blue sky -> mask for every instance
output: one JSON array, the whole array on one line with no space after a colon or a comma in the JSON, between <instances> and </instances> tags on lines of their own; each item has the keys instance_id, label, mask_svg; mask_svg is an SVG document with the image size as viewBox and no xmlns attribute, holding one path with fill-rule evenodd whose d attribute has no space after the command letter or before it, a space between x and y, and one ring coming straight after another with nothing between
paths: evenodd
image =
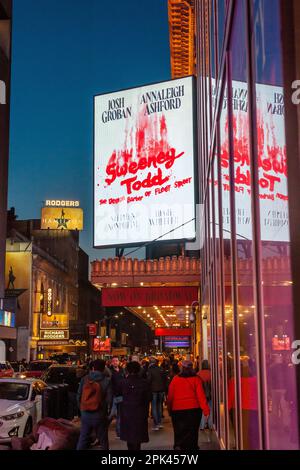
<instances>
[{"instance_id":1,"label":"blue sky","mask_svg":"<svg viewBox=\"0 0 300 470\"><path fill-rule=\"evenodd\" d=\"M14 206L19 218L39 218L43 201L48 198L80 200L85 213L85 229L81 236L81 246L93 259L111 255L112 250L92 250L93 144L93 95L170 78L170 63L167 8L167 0L14 0L11 118L10 172L9 181L9 207Z\"/></svg>"}]
</instances>

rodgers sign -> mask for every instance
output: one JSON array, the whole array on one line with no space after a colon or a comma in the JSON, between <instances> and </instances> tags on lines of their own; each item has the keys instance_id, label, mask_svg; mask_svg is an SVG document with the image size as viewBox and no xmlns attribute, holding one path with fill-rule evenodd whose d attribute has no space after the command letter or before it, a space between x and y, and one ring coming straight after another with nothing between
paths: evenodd
<instances>
[{"instance_id":1,"label":"rodgers sign","mask_svg":"<svg viewBox=\"0 0 300 470\"><path fill-rule=\"evenodd\" d=\"M83 210L79 208L74 208L62 207L58 208L52 207L43 207L42 210L41 225L41 229L62 230L83 230Z\"/></svg>"},{"instance_id":2,"label":"rodgers sign","mask_svg":"<svg viewBox=\"0 0 300 470\"><path fill-rule=\"evenodd\" d=\"M67 330L42 330L40 333L40 338L46 340L60 340L69 339L69 331Z\"/></svg>"}]
</instances>

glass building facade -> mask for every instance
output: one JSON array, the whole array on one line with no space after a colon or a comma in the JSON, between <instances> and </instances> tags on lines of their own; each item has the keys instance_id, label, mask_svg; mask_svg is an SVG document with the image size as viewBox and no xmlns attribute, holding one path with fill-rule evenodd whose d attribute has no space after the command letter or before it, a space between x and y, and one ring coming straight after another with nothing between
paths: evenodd
<instances>
[{"instance_id":1,"label":"glass building facade","mask_svg":"<svg viewBox=\"0 0 300 470\"><path fill-rule=\"evenodd\" d=\"M5 288L4 283L5 259L6 227L7 193L8 165L9 142L10 88L11 46L11 23L12 9L11 0L0 0L0 221L1 219L0 228L0 309L1 307L1 301L4 297Z\"/></svg>"},{"instance_id":2,"label":"glass building facade","mask_svg":"<svg viewBox=\"0 0 300 470\"><path fill-rule=\"evenodd\" d=\"M210 359L213 375L213 422L223 449L299 449L299 368L296 351L299 332L299 235L299 192L298 109L292 99L292 81L297 79L297 28L293 28L299 9L297 2L273 0L195 0L196 38L199 183L200 187L201 225L203 233L201 295L202 337L207 339L207 344L202 344L202 357Z\"/></svg>"}]
</instances>

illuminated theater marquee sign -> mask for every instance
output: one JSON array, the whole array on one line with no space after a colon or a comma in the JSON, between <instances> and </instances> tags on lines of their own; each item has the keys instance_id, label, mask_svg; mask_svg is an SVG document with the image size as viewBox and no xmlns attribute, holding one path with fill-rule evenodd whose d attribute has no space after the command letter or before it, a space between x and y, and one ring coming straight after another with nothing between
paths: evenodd
<instances>
[{"instance_id":1,"label":"illuminated theater marquee sign","mask_svg":"<svg viewBox=\"0 0 300 470\"><path fill-rule=\"evenodd\" d=\"M94 104L95 122L94 167L94 243L95 247L124 245L142 243L159 238L163 240L195 239L194 142L193 97L193 77L186 78L159 83L113 93L96 96Z\"/></svg>"},{"instance_id":2,"label":"illuminated theater marquee sign","mask_svg":"<svg viewBox=\"0 0 300 470\"><path fill-rule=\"evenodd\" d=\"M69 331L67 330L41 330L40 334L40 338L46 340L60 340L69 339Z\"/></svg>"}]
</instances>

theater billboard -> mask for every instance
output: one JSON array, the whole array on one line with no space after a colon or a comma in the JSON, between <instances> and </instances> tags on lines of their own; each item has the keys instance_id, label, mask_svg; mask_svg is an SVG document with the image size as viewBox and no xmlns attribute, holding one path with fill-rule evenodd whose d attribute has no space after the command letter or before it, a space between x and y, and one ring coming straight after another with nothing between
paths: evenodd
<instances>
[{"instance_id":1,"label":"theater billboard","mask_svg":"<svg viewBox=\"0 0 300 470\"><path fill-rule=\"evenodd\" d=\"M42 207L41 224L41 230L74 230L83 231L83 209L76 207L47 207Z\"/></svg>"},{"instance_id":2,"label":"theater billboard","mask_svg":"<svg viewBox=\"0 0 300 470\"><path fill-rule=\"evenodd\" d=\"M96 96L94 100L94 247L129 245L139 244L158 239L162 241L171 240L191 240L195 238L195 174L194 115L193 76L184 78Z\"/></svg>"}]
</instances>

